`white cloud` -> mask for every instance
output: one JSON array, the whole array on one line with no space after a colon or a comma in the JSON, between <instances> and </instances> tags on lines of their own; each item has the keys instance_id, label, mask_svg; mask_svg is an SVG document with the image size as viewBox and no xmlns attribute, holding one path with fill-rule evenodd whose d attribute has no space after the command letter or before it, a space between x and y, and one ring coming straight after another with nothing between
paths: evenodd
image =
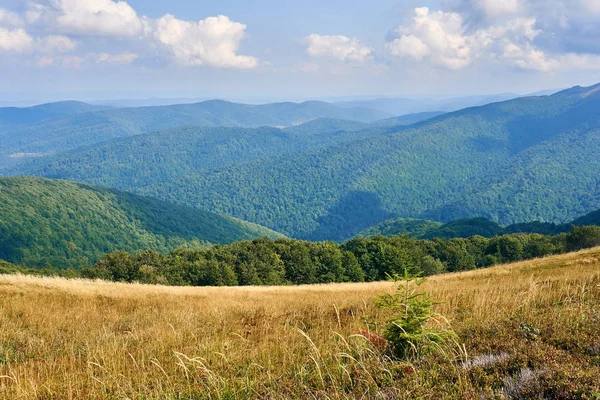
<instances>
[{"instance_id":1,"label":"white cloud","mask_svg":"<svg viewBox=\"0 0 600 400\"><path fill-rule=\"evenodd\" d=\"M53 66L64 68L79 68L86 60L86 58L78 56L63 56L59 57L45 56L38 56L36 59L37 63L40 68L45 68Z\"/></svg>"},{"instance_id":2,"label":"white cloud","mask_svg":"<svg viewBox=\"0 0 600 400\"><path fill-rule=\"evenodd\" d=\"M33 46L34 42L33 38L23 29L21 28L11 30L0 27L0 52L15 52L20 53L29 51Z\"/></svg>"},{"instance_id":3,"label":"white cloud","mask_svg":"<svg viewBox=\"0 0 600 400\"><path fill-rule=\"evenodd\" d=\"M23 21L19 15L15 13L2 8L0 8L0 24L6 26L19 27L23 26L24 22Z\"/></svg>"},{"instance_id":4,"label":"white cloud","mask_svg":"<svg viewBox=\"0 0 600 400\"><path fill-rule=\"evenodd\" d=\"M47 25L61 32L86 35L97 35L123 37L132 37L142 34L142 22L133 8L126 1L98 0L51 0L48 4L32 3L26 13L26 19L31 23L45 21Z\"/></svg>"},{"instance_id":5,"label":"white cloud","mask_svg":"<svg viewBox=\"0 0 600 400\"><path fill-rule=\"evenodd\" d=\"M427 8L417 8L408 24L399 27L396 31L397 38L388 42L387 49L392 55L417 61L426 61L432 65L454 70L467 67L477 60L484 59L494 62L504 62L519 68L546 71L555 67L555 63L542 51L533 46L533 41L541 32L535 28L536 22L535 18L515 18L501 25L496 25L469 31L462 15L454 12L432 12Z\"/></svg>"},{"instance_id":6,"label":"white cloud","mask_svg":"<svg viewBox=\"0 0 600 400\"><path fill-rule=\"evenodd\" d=\"M330 57L338 59L342 61L357 62L364 62L372 59L373 50L363 44L357 39L339 35L324 35L312 34L305 38L308 45L307 52L311 57Z\"/></svg>"},{"instance_id":7,"label":"white cloud","mask_svg":"<svg viewBox=\"0 0 600 400\"><path fill-rule=\"evenodd\" d=\"M409 57L419 61L430 54L430 48L419 38L413 35L403 35L399 38L394 40L387 45L388 49L393 55L401 57Z\"/></svg>"},{"instance_id":8,"label":"white cloud","mask_svg":"<svg viewBox=\"0 0 600 400\"><path fill-rule=\"evenodd\" d=\"M120 64L124 65L133 63L138 57L135 53L125 52L124 53L113 55L114 54L102 53L96 56L96 63L100 64L104 63L115 64Z\"/></svg>"},{"instance_id":9,"label":"white cloud","mask_svg":"<svg viewBox=\"0 0 600 400\"><path fill-rule=\"evenodd\" d=\"M73 51L78 47L78 43L66 36L58 35L51 35L42 38L38 40L37 46L40 52L45 53L65 53Z\"/></svg>"},{"instance_id":10,"label":"white cloud","mask_svg":"<svg viewBox=\"0 0 600 400\"><path fill-rule=\"evenodd\" d=\"M522 69L529 70L548 71L559 66L558 62L550 58L542 51L534 48L530 43L526 43L523 45L519 45L509 41L508 39L503 42L503 50L501 56L502 59Z\"/></svg>"},{"instance_id":11,"label":"white cloud","mask_svg":"<svg viewBox=\"0 0 600 400\"><path fill-rule=\"evenodd\" d=\"M427 57L433 64L451 69L463 68L471 63L474 57L474 48L473 37L466 36L462 16L453 12L432 12L426 7L414 9L414 15L409 24L398 28L396 32L398 37L387 44L387 48L393 55L421 60Z\"/></svg>"},{"instance_id":12,"label":"white cloud","mask_svg":"<svg viewBox=\"0 0 600 400\"><path fill-rule=\"evenodd\" d=\"M38 30L73 35L101 36L133 39L138 45L150 44L161 50L168 52L178 64L189 66L205 66L248 69L257 67L259 62L258 58L238 54L241 41L245 37L246 25L233 21L222 15L198 21L189 21L178 19L169 13L156 20L140 15L124 0L24 0L27 5L23 16L28 24L36 25ZM59 52L73 51L79 43L62 34L35 39L38 55ZM130 64L138 57L130 51L117 55L103 53L97 56L97 63ZM15 20L15 16L0 8L0 22L5 19ZM6 31L2 32L3 42L9 42L8 33L14 36L21 31ZM10 49L16 48L15 39L11 37ZM49 65L49 59L41 58L41 65ZM83 43L90 42L91 38L84 38ZM58 65L55 59L51 65ZM4 44L3 48L8 48L9 44Z\"/></svg>"},{"instance_id":13,"label":"white cloud","mask_svg":"<svg viewBox=\"0 0 600 400\"><path fill-rule=\"evenodd\" d=\"M172 54L177 62L183 65L192 66L204 65L208 66L247 69L258 66L258 60L254 57L237 54L240 43L245 35L246 25L232 21L226 16L210 17L197 22L188 21L177 19L172 15L168 14L155 21L146 20L145 31Z\"/></svg>"}]
</instances>

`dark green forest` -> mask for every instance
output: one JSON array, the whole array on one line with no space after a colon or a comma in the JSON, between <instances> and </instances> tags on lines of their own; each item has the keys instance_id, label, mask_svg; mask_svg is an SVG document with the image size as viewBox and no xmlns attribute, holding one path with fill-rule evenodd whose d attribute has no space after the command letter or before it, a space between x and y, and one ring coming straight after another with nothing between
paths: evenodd
<instances>
[{"instance_id":1,"label":"dark green forest","mask_svg":"<svg viewBox=\"0 0 600 400\"><path fill-rule=\"evenodd\" d=\"M600 245L600 227L591 226L587 227L576 227L570 232L552 236L533 234L505 235L492 238L473 236L468 238L422 240L411 238L407 236L356 238L339 245L332 242L310 242L291 239L281 239L273 240L265 238L239 242L224 246L215 246L208 250L179 249L165 255L152 250L135 253L119 252L108 254L92 267L82 270L83 277L126 282L135 282L199 286L266 285L311 284L341 282L381 281L407 270L414 274L430 275L489 267L497 264L548 256Z\"/></svg>"},{"instance_id":2,"label":"dark green forest","mask_svg":"<svg viewBox=\"0 0 600 400\"><path fill-rule=\"evenodd\" d=\"M214 243L223 244L266 236L277 238L281 235L259 226L224 216L118 191L69 182L35 178L0 178L0 259L33 267L49 266L64 269L71 267L77 268L91 265L108 252L119 250L136 251L142 249L151 248L161 252L166 252L183 246L188 247L205 248Z\"/></svg>"},{"instance_id":3,"label":"dark green forest","mask_svg":"<svg viewBox=\"0 0 600 400\"><path fill-rule=\"evenodd\" d=\"M445 224L438 222L426 220L397 218L385 221L362 232L358 235L365 237L378 235L391 236L402 234L417 238L424 239L444 238L448 239L475 236L491 237L517 233L536 233L546 235L554 235L569 232L574 226L595 225L600 225L600 212L596 211L569 223L561 224L534 222L514 224L504 227L497 223L484 218L472 218L455 220Z\"/></svg>"}]
</instances>

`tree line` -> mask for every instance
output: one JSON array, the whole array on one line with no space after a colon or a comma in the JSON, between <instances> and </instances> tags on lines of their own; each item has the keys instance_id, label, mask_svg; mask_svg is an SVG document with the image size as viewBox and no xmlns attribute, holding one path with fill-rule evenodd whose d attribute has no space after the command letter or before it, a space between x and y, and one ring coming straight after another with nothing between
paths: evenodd
<instances>
[{"instance_id":1,"label":"tree line","mask_svg":"<svg viewBox=\"0 0 600 400\"><path fill-rule=\"evenodd\" d=\"M274 239L262 238L225 245L216 245L209 249L178 249L167 254L151 250L132 253L121 251L108 254L91 267L81 271L81 276L114 281L189 286L275 285L378 281L407 270L411 273L430 275L489 267L494 265L564 253L600 245L600 226L575 227L571 232L551 236L538 234L512 234L488 238L477 236L465 238L422 240L402 235L390 237L377 236L365 238L358 237L341 244L333 242L311 242L292 239Z\"/></svg>"}]
</instances>

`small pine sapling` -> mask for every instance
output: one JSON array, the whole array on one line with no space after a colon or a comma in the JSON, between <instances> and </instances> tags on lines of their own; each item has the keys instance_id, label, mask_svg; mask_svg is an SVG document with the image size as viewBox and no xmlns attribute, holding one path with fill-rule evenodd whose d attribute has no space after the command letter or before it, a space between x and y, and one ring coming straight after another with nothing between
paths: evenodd
<instances>
[{"instance_id":1,"label":"small pine sapling","mask_svg":"<svg viewBox=\"0 0 600 400\"><path fill-rule=\"evenodd\" d=\"M409 361L418 359L421 354L443 351L442 345L456 339L456 335L447 325L447 320L433 311L434 304L431 298L419 288L426 280L418 275L413 275L405 268L403 275L395 274L388 278L398 284L396 293L379 296L376 302L376 306L381 309L394 311L388 320L382 336L388 341L391 350L396 358ZM439 326L433 326L433 321Z\"/></svg>"}]
</instances>

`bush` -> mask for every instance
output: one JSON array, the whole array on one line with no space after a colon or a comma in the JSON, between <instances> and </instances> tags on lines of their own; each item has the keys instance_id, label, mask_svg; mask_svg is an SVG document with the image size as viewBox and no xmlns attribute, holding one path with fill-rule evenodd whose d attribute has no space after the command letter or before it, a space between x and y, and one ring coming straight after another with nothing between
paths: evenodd
<instances>
[{"instance_id":1,"label":"bush","mask_svg":"<svg viewBox=\"0 0 600 400\"><path fill-rule=\"evenodd\" d=\"M594 226L584 226L582 227L575 227L566 237L566 245L568 251L575 251L587 248L595 247L600 245L600 227Z\"/></svg>"}]
</instances>

